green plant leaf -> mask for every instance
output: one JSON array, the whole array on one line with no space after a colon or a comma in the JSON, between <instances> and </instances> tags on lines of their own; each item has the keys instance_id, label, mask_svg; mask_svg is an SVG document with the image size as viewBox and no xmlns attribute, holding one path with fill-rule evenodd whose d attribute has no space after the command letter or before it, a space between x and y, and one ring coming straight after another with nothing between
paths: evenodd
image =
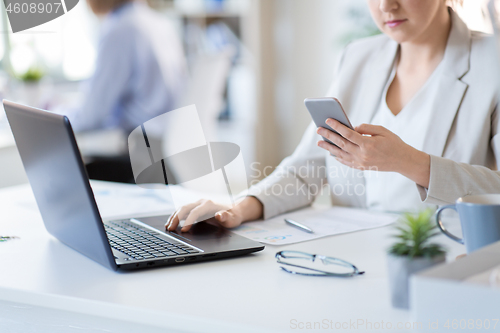
<instances>
[{"instance_id":1,"label":"green plant leaf","mask_svg":"<svg viewBox=\"0 0 500 333\"><path fill-rule=\"evenodd\" d=\"M407 256L411 258L422 257L428 257L430 258L445 254L445 250L441 245L433 243L429 243L430 239L440 234L432 220L433 210L427 209L416 214L406 213L405 212L399 222L394 228L398 232L391 236L399 241L389 248L388 252L395 255L403 256Z\"/></svg>"},{"instance_id":2,"label":"green plant leaf","mask_svg":"<svg viewBox=\"0 0 500 333\"><path fill-rule=\"evenodd\" d=\"M40 68L36 67L30 67L26 72L20 75L19 74L19 79L26 82L37 82L43 77L44 73Z\"/></svg>"}]
</instances>

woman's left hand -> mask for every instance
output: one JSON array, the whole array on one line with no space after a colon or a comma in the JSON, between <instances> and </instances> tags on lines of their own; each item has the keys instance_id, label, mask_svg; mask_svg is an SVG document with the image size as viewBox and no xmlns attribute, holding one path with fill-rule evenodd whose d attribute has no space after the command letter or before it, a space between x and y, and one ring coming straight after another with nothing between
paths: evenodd
<instances>
[{"instance_id":1,"label":"woman's left hand","mask_svg":"<svg viewBox=\"0 0 500 333\"><path fill-rule=\"evenodd\" d=\"M381 126L367 124L363 124L352 130L335 120L330 118L325 123L339 133L339 135L325 128L318 128L317 133L326 138L338 146L337 147L327 142L322 140L318 142L318 146L328 151L341 163L352 168L363 170L390 171L399 173L409 178L418 184L427 188L429 184L430 170L430 156L410 146L403 141L395 134Z\"/></svg>"}]
</instances>

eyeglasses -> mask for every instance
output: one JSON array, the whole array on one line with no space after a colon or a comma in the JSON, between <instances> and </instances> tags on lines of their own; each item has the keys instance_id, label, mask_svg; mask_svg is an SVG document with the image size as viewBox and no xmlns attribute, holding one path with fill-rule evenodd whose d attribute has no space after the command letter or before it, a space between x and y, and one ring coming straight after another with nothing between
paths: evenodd
<instances>
[{"instance_id":1,"label":"eyeglasses","mask_svg":"<svg viewBox=\"0 0 500 333\"><path fill-rule=\"evenodd\" d=\"M281 251L276 253L275 257L278 264L295 267L293 270L280 266L281 269L288 273L292 274L310 276L325 276L348 277L364 274L364 271L359 271L357 267L350 263L341 259L314 254L296 251Z\"/></svg>"}]
</instances>

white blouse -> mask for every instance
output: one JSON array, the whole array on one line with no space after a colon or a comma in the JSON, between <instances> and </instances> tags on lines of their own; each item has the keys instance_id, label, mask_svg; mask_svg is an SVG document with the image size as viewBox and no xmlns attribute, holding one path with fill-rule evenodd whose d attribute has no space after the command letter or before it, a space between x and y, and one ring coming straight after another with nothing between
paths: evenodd
<instances>
[{"instance_id":1,"label":"white blouse","mask_svg":"<svg viewBox=\"0 0 500 333\"><path fill-rule=\"evenodd\" d=\"M424 140L434 113L440 110L432 110L432 103L435 98L439 82L439 77L442 73L442 61L421 88L398 114L394 115L387 105L386 99L388 89L396 74L396 68L394 67L382 95L379 108L370 124L383 126L400 137L404 142L417 149L422 150ZM428 204L423 204L414 182L398 173L390 172L364 171L366 190L367 208L372 210L391 211L413 211L428 208Z\"/></svg>"}]
</instances>

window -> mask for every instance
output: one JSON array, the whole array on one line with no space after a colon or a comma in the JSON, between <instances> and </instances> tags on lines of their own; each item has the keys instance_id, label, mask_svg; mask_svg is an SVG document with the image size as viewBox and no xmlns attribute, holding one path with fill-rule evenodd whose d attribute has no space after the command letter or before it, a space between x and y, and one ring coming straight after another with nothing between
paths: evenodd
<instances>
[{"instance_id":1,"label":"window","mask_svg":"<svg viewBox=\"0 0 500 333\"><path fill-rule=\"evenodd\" d=\"M3 33L4 39L0 52L4 69L8 71L12 70L14 75L22 75L32 68L41 69L44 73L57 78L71 80L78 80L86 78L92 74L96 53L95 43L97 35L98 22L89 9L85 1L80 1L77 6L66 14L42 25L20 32L13 34L8 23L4 5L3 7L2 25L7 33Z\"/></svg>"}]
</instances>

